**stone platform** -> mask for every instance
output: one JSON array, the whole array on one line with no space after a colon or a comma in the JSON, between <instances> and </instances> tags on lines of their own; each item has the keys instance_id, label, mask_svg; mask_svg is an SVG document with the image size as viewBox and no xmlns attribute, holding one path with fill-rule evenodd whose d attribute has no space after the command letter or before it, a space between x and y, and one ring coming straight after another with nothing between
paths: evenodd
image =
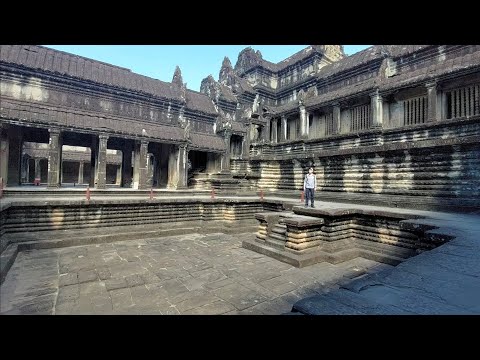
<instances>
[{"instance_id":1,"label":"stone platform","mask_svg":"<svg viewBox=\"0 0 480 360\"><path fill-rule=\"evenodd\" d=\"M9 261L12 267L1 286L1 314L145 314L188 313L211 314L279 314L289 312L293 305L297 314L344 313L457 313L478 313L479 294L480 260L477 255L480 216L401 209L393 211L428 230L433 237L438 234L452 238L448 243L405 260L397 267L358 257L335 264L323 262L303 268L297 268L241 247L242 243L255 241L255 209L259 203L267 214L275 206L283 212L292 212L299 201L267 195L262 202L257 196L217 196L214 201L206 195L175 194L168 198L149 200L143 194L126 198L116 192L104 197L99 197L87 204L81 198L73 199L66 196L21 198L2 198L2 212L22 208L41 208L47 206L81 207L142 206L155 206L159 211L168 204L196 202L235 204L250 204L253 208L243 213L246 217L237 219L222 205L221 216L206 227L207 222L199 218L176 222L168 220L148 225L132 224L115 225L116 215L90 219L92 227L69 228L65 221L81 221L82 217L52 215L63 222L51 222L47 228L35 229L37 222L26 216L19 217L29 229L23 232L3 232L0 239L17 242L15 256L9 255L13 247L2 248L2 269ZM347 212L353 209L357 212L391 212L392 208L317 202L317 211L329 213ZM399 301L422 301L424 296L452 307L400 309ZM358 304L368 310L353 309L344 302L359 295ZM379 305L366 304L374 299L383 303ZM443 287L437 291L430 289L433 285ZM383 289L381 294L369 289ZM338 296L334 302L327 296ZM404 272L393 276L397 269ZM311 212L310 208L296 211ZM395 272L381 272L385 269Z\"/></svg>"}]
</instances>

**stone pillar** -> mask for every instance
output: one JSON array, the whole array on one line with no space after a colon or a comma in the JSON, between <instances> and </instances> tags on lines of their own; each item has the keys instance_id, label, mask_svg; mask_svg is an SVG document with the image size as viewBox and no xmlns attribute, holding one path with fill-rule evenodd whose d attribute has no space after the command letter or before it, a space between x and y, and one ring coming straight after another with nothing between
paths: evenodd
<instances>
[{"instance_id":1,"label":"stone pillar","mask_svg":"<svg viewBox=\"0 0 480 360\"><path fill-rule=\"evenodd\" d=\"M372 129L379 129L383 128L383 101L382 96L379 95L378 90L370 95L371 97L371 107L372 125Z\"/></svg>"},{"instance_id":2,"label":"stone pillar","mask_svg":"<svg viewBox=\"0 0 480 360\"><path fill-rule=\"evenodd\" d=\"M4 177L4 182L6 181L6 185L11 186L16 186L20 185L21 181L22 157L22 150L23 142L21 128L17 127L11 127L7 128L8 150L6 153L6 158L8 159L6 163L7 168L6 175L6 179Z\"/></svg>"},{"instance_id":3,"label":"stone pillar","mask_svg":"<svg viewBox=\"0 0 480 360\"><path fill-rule=\"evenodd\" d=\"M282 115L281 120L281 136L280 141L282 141L282 142L287 140L287 119L285 115Z\"/></svg>"},{"instance_id":4,"label":"stone pillar","mask_svg":"<svg viewBox=\"0 0 480 360\"><path fill-rule=\"evenodd\" d=\"M243 146L242 153L243 154L242 157L244 159L248 159L250 155L249 148L250 150L251 139L252 129L251 131L252 124L248 124L246 134L245 134L242 146Z\"/></svg>"},{"instance_id":5,"label":"stone pillar","mask_svg":"<svg viewBox=\"0 0 480 360\"><path fill-rule=\"evenodd\" d=\"M95 170L95 184L96 184L95 188L101 189L105 189L106 185L106 172L107 154L107 150L108 136L104 135L99 135L97 159Z\"/></svg>"},{"instance_id":6,"label":"stone pillar","mask_svg":"<svg viewBox=\"0 0 480 360\"><path fill-rule=\"evenodd\" d=\"M29 175L30 171L29 166L29 159L31 159L27 156L23 156L25 157L22 157L22 183L28 183L29 181Z\"/></svg>"},{"instance_id":7,"label":"stone pillar","mask_svg":"<svg viewBox=\"0 0 480 360\"><path fill-rule=\"evenodd\" d=\"M116 180L115 184L120 186L121 185L122 171L122 167L120 163L118 166L117 164Z\"/></svg>"},{"instance_id":8,"label":"stone pillar","mask_svg":"<svg viewBox=\"0 0 480 360\"><path fill-rule=\"evenodd\" d=\"M272 123L272 139L271 139L274 144L278 143L277 133L278 123L278 119L274 119Z\"/></svg>"},{"instance_id":9,"label":"stone pillar","mask_svg":"<svg viewBox=\"0 0 480 360\"><path fill-rule=\"evenodd\" d=\"M84 178L83 179L84 165L84 161L80 161L79 163L78 178L78 184L83 184Z\"/></svg>"},{"instance_id":10,"label":"stone pillar","mask_svg":"<svg viewBox=\"0 0 480 360\"><path fill-rule=\"evenodd\" d=\"M340 132L341 127L340 126L340 113L341 113L339 104L337 103L336 102L333 106L333 118L334 130L333 134L339 134Z\"/></svg>"},{"instance_id":11,"label":"stone pillar","mask_svg":"<svg viewBox=\"0 0 480 360\"><path fill-rule=\"evenodd\" d=\"M188 172L187 168L188 164L188 152L186 144L181 144L180 146L179 144L178 163L178 180L177 189L183 189L187 188L187 176Z\"/></svg>"},{"instance_id":12,"label":"stone pillar","mask_svg":"<svg viewBox=\"0 0 480 360\"><path fill-rule=\"evenodd\" d=\"M147 166L148 146L148 142L143 140L135 143L135 147L134 156L135 154L134 163L134 179L133 188L142 190L147 188Z\"/></svg>"},{"instance_id":13,"label":"stone pillar","mask_svg":"<svg viewBox=\"0 0 480 360\"><path fill-rule=\"evenodd\" d=\"M99 140L97 135L93 135L92 134L90 150L91 149L90 169L90 173L89 186L94 188L95 184L96 171L98 152L98 144Z\"/></svg>"},{"instance_id":14,"label":"stone pillar","mask_svg":"<svg viewBox=\"0 0 480 360\"><path fill-rule=\"evenodd\" d=\"M132 183L132 150L133 152L132 146L130 141L125 141L124 148L123 146L122 153L122 173L121 186L127 188L131 187Z\"/></svg>"},{"instance_id":15,"label":"stone pillar","mask_svg":"<svg viewBox=\"0 0 480 360\"><path fill-rule=\"evenodd\" d=\"M300 117L300 138L308 138L308 119L306 110L304 105L300 105L299 107Z\"/></svg>"},{"instance_id":16,"label":"stone pillar","mask_svg":"<svg viewBox=\"0 0 480 360\"><path fill-rule=\"evenodd\" d=\"M168 161L168 177L167 188L170 189L176 189L176 188L178 184L178 161L179 151L177 146L171 146L171 150L168 156L169 156Z\"/></svg>"},{"instance_id":17,"label":"stone pillar","mask_svg":"<svg viewBox=\"0 0 480 360\"><path fill-rule=\"evenodd\" d=\"M226 150L225 151L222 157L221 162L221 171L224 172L230 172L230 147L231 133L225 131L224 136L224 141Z\"/></svg>"},{"instance_id":18,"label":"stone pillar","mask_svg":"<svg viewBox=\"0 0 480 360\"><path fill-rule=\"evenodd\" d=\"M436 80L432 82L426 83L427 92L428 106L428 115L426 121L428 122L432 122L439 121L440 119L441 108L438 108L438 102L437 104L438 98L437 85Z\"/></svg>"},{"instance_id":19,"label":"stone pillar","mask_svg":"<svg viewBox=\"0 0 480 360\"><path fill-rule=\"evenodd\" d=\"M8 177L8 168L9 148L9 141L7 133L7 129L5 124L0 123L0 178L2 179L4 187L6 185Z\"/></svg>"},{"instance_id":20,"label":"stone pillar","mask_svg":"<svg viewBox=\"0 0 480 360\"><path fill-rule=\"evenodd\" d=\"M188 155L187 144L180 144L180 145L172 147L172 151L169 155L168 168L168 181L167 188L172 189L179 189L187 187L187 175Z\"/></svg>"},{"instance_id":21,"label":"stone pillar","mask_svg":"<svg viewBox=\"0 0 480 360\"><path fill-rule=\"evenodd\" d=\"M35 180L39 179L38 180L40 183L41 181L41 173L40 160L42 159L35 158Z\"/></svg>"},{"instance_id":22,"label":"stone pillar","mask_svg":"<svg viewBox=\"0 0 480 360\"><path fill-rule=\"evenodd\" d=\"M58 129L49 129L49 133L50 137L49 141L48 164L48 187L53 188L59 187L61 182L62 162L62 144L61 131Z\"/></svg>"},{"instance_id":23,"label":"stone pillar","mask_svg":"<svg viewBox=\"0 0 480 360\"><path fill-rule=\"evenodd\" d=\"M266 120L266 122L264 127L262 130L262 137L266 143L271 141L270 132L271 123L271 119L268 117Z\"/></svg>"}]
</instances>

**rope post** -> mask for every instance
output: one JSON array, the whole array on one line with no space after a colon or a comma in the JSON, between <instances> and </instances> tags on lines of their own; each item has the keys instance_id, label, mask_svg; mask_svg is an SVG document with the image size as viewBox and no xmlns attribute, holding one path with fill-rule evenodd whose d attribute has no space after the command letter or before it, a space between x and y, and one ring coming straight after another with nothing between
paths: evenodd
<instances>
[{"instance_id":1,"label":"rope post","mask_svg":"<svg viewBox=\"0 0 480 360\"><path fill-rule=\"evenodd\" d=\"M89 201L90 201L90 190L89 186L87 186L86 193L86 200Z\"/></svg>"},{"instance_id":2,"label":"rope post","mask_svg":"<svg viewBox=\"0 0 480 360\"><path fill-rule=\"evenodd\" d=\"M214 199L215 197L215 191L213 187L212 186L211 195L211 199Z\"/></svg>"},{"instance_id":3,"label":"rope post","mask_svg":"<svg viewBox=\"0 0 480 360\"><path fill-rule=\"evenodd\" d=\"M301 191L301 195L300 200L302 203L304 200L304 195L305 197L304 191Z\"/></svg>"},{"instance_id":4,"label":"rope post","mask_svg":"<svg viewBox=\"0 0 480 360\"><path fill-rule=\"evenodd\" d=\"M150 200L153 200L153 186L150 191Z\"/></svg>"},{"instance_id":5,"label":"rope post","mask_svg":"<svg viewBox=\"0 0 480 360\"><path fill-rule=\"evenodd\" d=\"M260 199L263 200L264 198L263 189L260 189Z\"/></svg>"}]
</instances>

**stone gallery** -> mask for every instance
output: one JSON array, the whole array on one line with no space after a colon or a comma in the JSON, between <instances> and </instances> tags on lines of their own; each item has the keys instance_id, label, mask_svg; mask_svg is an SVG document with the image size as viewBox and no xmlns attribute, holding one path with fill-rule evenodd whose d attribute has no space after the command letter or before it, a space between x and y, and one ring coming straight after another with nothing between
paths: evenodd
<instances>
[{"instance_id":1,"label":"stone gallery","mask_svg":"<svg viewBox=\"0 0 480 360\"><path fill-rule=\"evenodd\" d=\"M480 45L376 45L347 57L342 45L311 45L278 63L271 63L251 47L240 51L235 66L225 57L217 81L210 75L202 80L200 92L187 89L178 66L170 83L134 73L128 69L40 46L0 45L0 188L1 314L480 314L480 239L475 235L480 229ZM303 207L304 178L312 166L317 180L315 208Z\"/></svg>"}]
</instances>

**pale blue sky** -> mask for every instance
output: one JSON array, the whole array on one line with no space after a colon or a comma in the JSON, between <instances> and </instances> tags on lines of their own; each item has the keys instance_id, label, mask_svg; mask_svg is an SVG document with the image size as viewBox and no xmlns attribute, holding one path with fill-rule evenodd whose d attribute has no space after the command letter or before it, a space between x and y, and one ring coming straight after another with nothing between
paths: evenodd
<instances>
[{"instance_id":1,"label":"pale blue sky","mask_svg":"<svg viewBox=\"0 0 480 360\"><path fill-rule=\"evenodd\" d=\"M223 57L228 56L234 66L240 51L249 45L46 45L48 47L101 61L130 69L134 72L154 78L170 82L177 64L181 67L183 79L189 89L199 91L201 80L210 74L217 80ZM255 50L260 50L264 59L276 63L283 60L298 51L303 49L308 45L250 45ZM346 54L350 55L366 48L371 45L344 45Z\"/></svg>"}]
</instances>

